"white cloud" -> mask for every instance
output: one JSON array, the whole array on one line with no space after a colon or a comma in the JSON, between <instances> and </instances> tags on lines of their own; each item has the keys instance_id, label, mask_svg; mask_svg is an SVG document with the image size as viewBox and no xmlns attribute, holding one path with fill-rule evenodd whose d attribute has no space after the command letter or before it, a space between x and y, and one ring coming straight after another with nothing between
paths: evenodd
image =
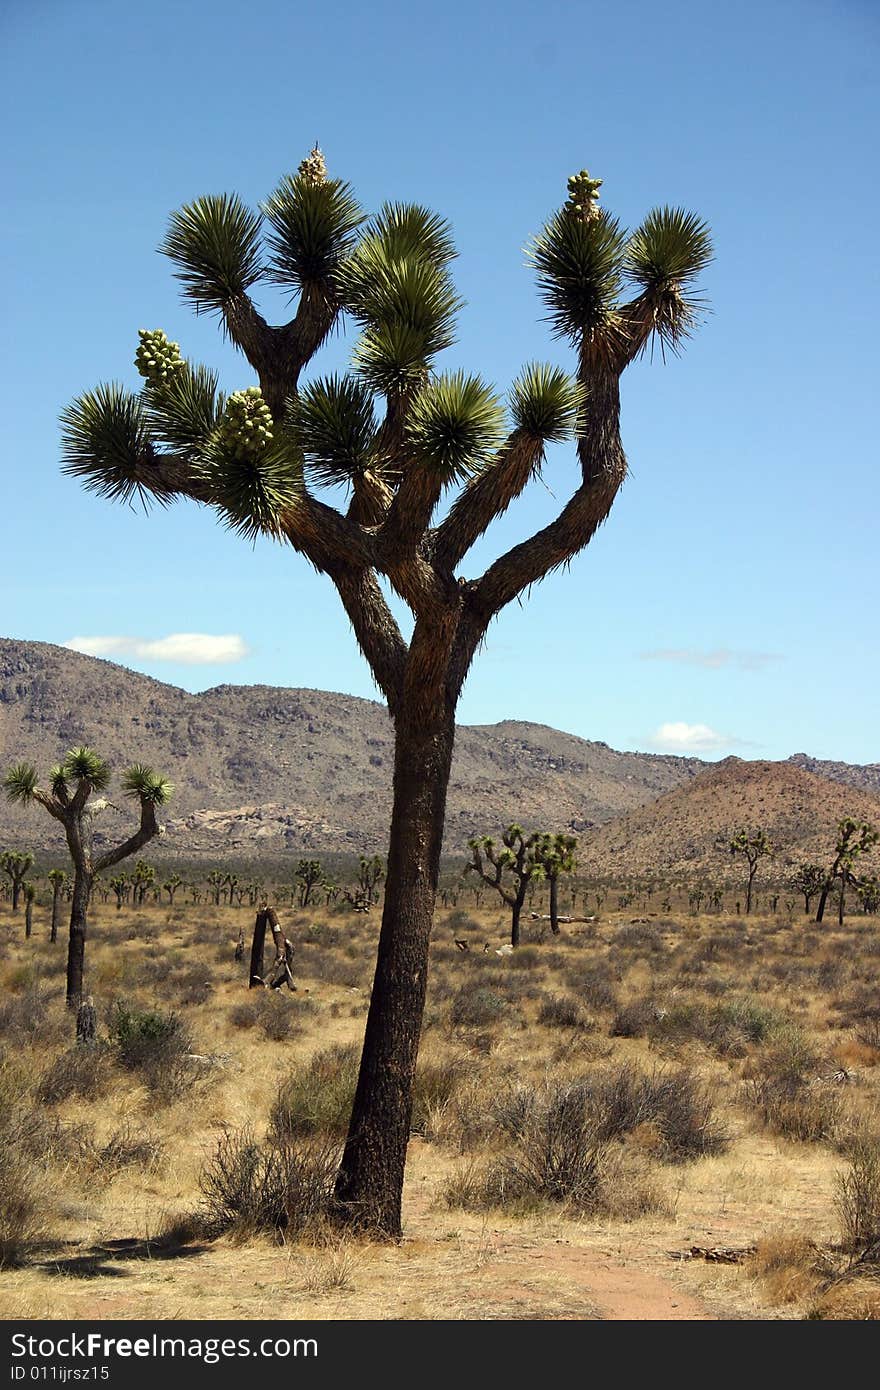
<instances>
[{"instance_id":1,"label":"white cloud","mask_svg":"<svg viewBox=\"0 0 880 1390\"><path fill-rule=\"evenodd\" d=\"M150 639L122 636L74 636L63 644L66 648L97 657L129 657L144 661L174 662L179 664L198 665L237 663L249 655L249 649L241 636L236 634L218 635L195 633L176 633L157 639Z\"/></svg>"},{"instance_id":2,"label":"white cloud","mask_svg":"<svg viewBox=\"0 0 880 1390\"><path fill-rule=\"evenodd\" d=\"M747 671L757 671L780 659L779 654L736 650L721 648L710 651L704 651L697 649L660 649L641 653L641 659L689 665L712 670L731 668Z\"/></svg>"},{"instance_id":3,"label":"white cloud","mask_svg":"<svg viewBox=\"0 0 880 1390\"><path fill-rule=\"evenodd\" d=\"M650 746L664 751L677 752L693 752L697 753L716 750L742 744L741 740L719 733L706 724L698 723L691 724L683 721L670 721L660 725L648 741Z\"/></svg>"}]
</instances>

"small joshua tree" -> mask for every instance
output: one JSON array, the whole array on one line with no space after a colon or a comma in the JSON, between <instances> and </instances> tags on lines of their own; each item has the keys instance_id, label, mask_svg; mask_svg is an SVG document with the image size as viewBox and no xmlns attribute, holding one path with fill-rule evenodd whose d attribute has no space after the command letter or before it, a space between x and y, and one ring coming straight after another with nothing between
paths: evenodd
<instances>
[{"instance_id":1,"label":"small joshua tree","mask_svg":"<svg viewBox=\"0 0 880 1390\"><path fill-rule=\"evenodd\" d=\"M812 899L822 891L826 878L826 872L821 866L804 861L798 868L792 879L792 885L803 895L805 905L804 912L809 915Z\"/></svg>"},{"instance_id":2,"label":"small joshua tree","mask_svg":"<svg viewBox=\"0 0 880 1390\"><path fill-rule=\"evenodd\" d=\"M880 833L867 822L860 822L851 817L845 817L838 825L834 860L824 876L815 921L820 924L823 920L828 896L836 880L840 879L839 922L843 921L845 890L846 882L855 882L854 867L858 859L876 845L880 839Z\"/></svg>"},{"instance_id":3,"label":"small joshua tree","mask_svg":"<svg viewBox=\"0 0 880 1390\"><path fill-rule=\"evenodd\" d=\"M175 894L184 881L179 874L175 873L162 885L163 890L168 893L169 899L169 905L173 906Z\"/></svg>"},{"instance_id":4,"label":"small joshua tree","mask_svg":"<svg viewBox=\"0 0 880 1390\"><path fill-rule=\"evenodd\" d=\"M50 942L54 944L57 940L58 926L60 919L62 893L68 876L65 871L59 868L54 868L48 872L47 876L52 888L52 903L50 937Z\"/></svg>"},{"instance_id":5,"label":"small joshua tree","mask_svg":"<svg viewBox=\"0 0 880 1390\"><path fill-rule=\"evenodd\" d=\"M24 888L26 877L34 862L33 854L20 852L6 851L0 855L0 868L10 877L12 889L12 911L16 912L19 906L21 894Z\"/></svg>"},{"instance_id":6,"label":"small joshua tree","mask_svg":"<svg viewBox=\"0 0 880 1390\"><path fill-rule=\"evenodd\" d=\"M371 905L378 900L378 886L385 877L385 864L381 856L377 855L370 857L362 855L359 860L358 877L358 889L367 903Z\"/></svg>"},{"instance_id":7,"label":"small joshua tree","mask_svg":"<svg viewBox=\"0 0 880 1390\"><path fill-rule=\"evenodd\" d=\"M313 889L321 885L324 879L323 869L319 861L300 859L298 866L295 873L300 908L306 908L309 904Z\"/></svg>"},{"instance_id":8,"label":"small joshua tree","mask_svg":"<svg viewBox=\"0 0 880 1390\"><path fill-rule=\"evenodd\" d=\"M171 784L146 765L135 763L125 771L121 780L123 793L139 805L140 824L133 834L112 848L97 856L93 854L92 819L109 805L105 800L92 796L107 789L111 778L110 766L90 747L77 747L69 752L63 763L50 769L48 788L40 785L35 767L23 762L10 769L4 780L5 791L11 801L26 804L36 802L63 826L74 869L74 876L67 967L67 1005L78 1008L82 991L88 908L96 875L115 865L138 850L161 831L156 818L157 808L165 804L171 793Z\"/></svg>"},{"instance_id":9,"label":"small joshua tree","mask_svg":"<svg viewBox=\"0 0 880 1390\"><path fill-rule=\"evenodd\" d=\"M741 855L746 858L748 869L746 915L750 914L752 909L754 882L760 858L773 854L773 847L762 829L750 830L739 828L730 840L728 848L731 856Z\"/></svg>"},{"instance_id":10,"label":"small joshua tree","mask_svg":"<svg viewBox=\"0 0 880 1390\"><path fill-rule=\"evenodd\" d=\"M545 876L545 868L539 856L539 846L543 838L540 834L535 833L527 837L522 827L513 822L502 834L502 848L498 848L494 839L488 836L472 838L468 843L473 858L466 866L465 873L475 873L487 884L496 890L511 910L511 946L519 946L521 912L530 883L542 880ZM505 874L513 882L510 888L505 880Z\"/></svg>"},{"instance_id":11,"label":"small joshua tree","mask_svg":"<svg viewBox=\"0 0 880 1390\"><path fill-rule=\"evenodd\" d=\"M549 909L551 930L554 935L559 934L558 897L559 878L562 874L573 873L576 866L575 853L578 839L570 834L543 834L537 843L535 854L544 871L544 876L549 884Z\"/></svg>"}]
</instances>

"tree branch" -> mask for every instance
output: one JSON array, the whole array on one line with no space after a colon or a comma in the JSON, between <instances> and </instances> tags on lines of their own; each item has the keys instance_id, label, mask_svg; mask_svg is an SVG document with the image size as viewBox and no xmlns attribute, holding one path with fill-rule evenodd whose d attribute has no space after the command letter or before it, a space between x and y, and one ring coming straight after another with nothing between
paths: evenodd
<instances>
[{"instance_id":1,"label":"tree branch","mask_svg":"<svg viewBox=\"0 0 880 1390\"><path fill-rule=\"evenodd\" d=\"M155 805L148 801L142 801L140 826L136 832L114 849L107 852L93 862L93 872L97 874L114 865L140 849L158 834L159 828L156 820Z\"/></svg>"},{"instance_id":2,"label":"tree branch","mask_svg":"<svg viewBox=\"0 0 880 1390\"><path fill-rule=\"evenodd\" d=\"M496 518L502 515L525 488L543 458L543 444L522 430L515 430L492 463L470 480L451 508L446 518L428 537L427 550L438 568L451 571Z\"/></svg>"},{"instance_id":3,"label":"tree branch","mask_svg":"<svg viewBox=\"0 0 880 1390\"><path fill-rule=\"evenodd\" d=\"M389 609L373 571L346 566L338 566L331 571L331 575L351 624L360 648L387 702L392 717L396 716L402 698L407 646Z\"/></svg>"}]
</instances>

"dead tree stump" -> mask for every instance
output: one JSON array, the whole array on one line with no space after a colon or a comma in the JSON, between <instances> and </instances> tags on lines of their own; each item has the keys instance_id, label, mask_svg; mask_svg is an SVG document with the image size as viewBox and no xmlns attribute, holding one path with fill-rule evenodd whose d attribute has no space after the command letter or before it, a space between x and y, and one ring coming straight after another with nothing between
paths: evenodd
<instances>
[{"instance_id":1,"label":"dead tree stump","mask_svg":"<svg viewBox=\"0 0 880 1390\"><path fill-rule=\"evenodd\" d=\"M276 912L271 908L264 908L257 913L252 944L249 983L249 988L260 986L276 989L285 983L291 992L296 989L292 973L293 949L292 944L282 933ZM275 947L275 960L267 973L264 962L265 941L267 925L271 931Z\"/></svg>"},{"instance_id":2,"label":"dead tree stump","mask_svg":"<svg viewBox=\"0 0 880 1390\"><path fill-rule=\"evenodd\" d=\"M87 996L80 1004L77 1012L76 1023L76 1040L78 1044L90 1044L95 1042L97 1037L97 1013L92 996Z\"/></svg>"}]
</instances>

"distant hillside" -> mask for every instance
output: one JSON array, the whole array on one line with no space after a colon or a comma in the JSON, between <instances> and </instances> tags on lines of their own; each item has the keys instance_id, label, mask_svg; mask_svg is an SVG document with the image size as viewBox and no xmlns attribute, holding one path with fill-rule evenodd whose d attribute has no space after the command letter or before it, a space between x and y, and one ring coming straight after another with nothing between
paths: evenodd
<instances>
[{"instance_id":1,"label":"distant hillside","mask_svg":"<svg viewBox=\"0 0 880 1390\"><path fill-rule=\"evenodd\" d=\"M584 868L608 874L660 872L679 875L703 875L713 879L742 877L742 862L733 863L729 854L718 849L738 826L761 827L778 850L771 866L764 865L763 876L768 877L804 860L827 862L838 822L849 814L880 827L880 798L851 785L821 777L788 762L745 762L732 757L708 768L686 785L662 796L655 802L599 828L584 844L579 860ZM878 868L876 854L871 861L875 872Z\"/></svg>"},{"instance_id":2,"label":"distant hillside","mask_svg":"<svg viewBox=\"0 0 880 1390\"><path fill-rule=\"evenodd\" d=\"M880 796L880 763L861 765L852 765L842 762L816 759L802 752L789 757L788 762L802 769L841 783L852 786L876 796Z\"/></svg>"},{"instance_id":3,"label":"distant hillside","mask_svg":"<svg viewBox=\"0 0 880 1390\"><path fill-rule=\"evenodd\" d=\"M384 850L387 838L393 758L392 726L384 706L376 702L316 690L224 685L196 696L111 663L51 645L0 639L0 768L23 758L45 769L76 742L92 743L119 769L137 757L170 775L176 786L162 851L192 854ZM538 725L508 721L496 725L459 728L448 806L446 851L460 850L471 835L496 830L515 817L535 826L581 831L645 803L695 776L706 765L698 759L625 753ZM19 841L42 847L58 840L53 823L44 815L0 805L0 845Z\"/></svg>"}]
</instances>

